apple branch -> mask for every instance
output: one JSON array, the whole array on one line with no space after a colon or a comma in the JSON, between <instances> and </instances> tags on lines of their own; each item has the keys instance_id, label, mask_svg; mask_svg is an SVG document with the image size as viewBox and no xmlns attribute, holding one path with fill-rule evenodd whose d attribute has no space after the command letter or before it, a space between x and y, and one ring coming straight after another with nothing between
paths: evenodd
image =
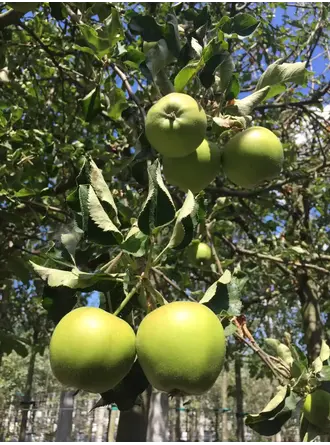
<instances>
[{"instance_id":1,"label":"apple branch","mask_svg":"<svg viewBox=\"0 0 330 445\"><path fill-rule=\"evenodd\" d=\"M327 275L330 275L330 271L328 269L312 264L304 262L296 261L289 261L291 260L286 261L279 257L275 257L269 254L265 254L253 251L243 248L239 247L226 238L222 235L217 233L216 235L220 237L234 252L243 255L256 257L260 259L268 260L279 264L286 265L290 265L294 267L309 269L318 271Z\"/></svg>"},{"instance_id":2,"label":"apple branch","mask_svg":"<svg viewBox=\"0 0 330 445\"><path fill-rule=\"evenodd\" d=\"M138 108L142 117L142 121L144 124L145 118L145 112L141 105L140 101L133 91L127 77L125 73L121 71L119 67L114 63L110 63L110 66L114 71L120 78L125 86L126 89L129 95L133 101L134 101Z\"/></svg>"}]
</instances>

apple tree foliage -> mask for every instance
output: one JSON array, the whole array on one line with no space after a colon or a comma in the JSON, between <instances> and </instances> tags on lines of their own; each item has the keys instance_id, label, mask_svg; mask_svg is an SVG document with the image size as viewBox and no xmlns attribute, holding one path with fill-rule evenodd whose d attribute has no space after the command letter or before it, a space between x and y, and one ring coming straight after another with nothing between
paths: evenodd
<instances>
[{"instance_id":1,"label":"apple tree foliage","mask_svg":"<svg viewBox=\"0 0 330 445\"><path fill-rule=\"evenodd\" d=\"M248 415L246 423L262 435L274 435L298 408L309 390L330 380L328 330L330 257L329 248L329 116L323 106L329 101L329 29L326 4L246 3L63 3L40 3L35 11L24 14L2 2L0 13L0 173L1 299L0 354L15 352L25 355L32 341L31 328L47 334L61 317L84 300L86 293L100 292L100 306L128 320L135 329L146 312L169 301L188 299L206 304L223 320L232 352L242 343L258 354L268 368L260 367L256 357L248 354L251 373L257 376L271 371L281 384L278 392L261 413ZM164 182L158 157L144 135L144 121L147 111L161 96L173 91L189 93L204 107L208 117L207 138L222 147L233 135L252 124L267 127L276 133L285 147L284 169L279 177L253 190L240 189L229 182L220 171L216 179L200 194L184 193ZM100 404L116 402L121 409L129 409L148 384L137 362L129 375L114 389L102 395ZM211 264L189 264L186 247L197 238L211 245L213 256ZM302 417L301 439L309 440L320 433Z\"/></svg>"}]
</instances>

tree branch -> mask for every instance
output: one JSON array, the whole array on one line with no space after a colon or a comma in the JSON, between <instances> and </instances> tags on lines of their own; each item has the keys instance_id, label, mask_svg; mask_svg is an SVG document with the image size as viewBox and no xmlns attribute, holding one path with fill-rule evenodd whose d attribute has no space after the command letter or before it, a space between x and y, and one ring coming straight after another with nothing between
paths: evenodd
<instances>
[{"instance_id":1,"label":"tree branch","mask_svg":"<svg viewBox=\"0 0 330 445\"><path fill-rule=\"evenodd\" d=\"M253 251L243 248L241 248L234 244L229 240L219 233L214 234L219 237L236 253L248 256L253 256L258 258L267 260L284 265L290 265L296 267L315 270L321 272L325 274L330 275L330 270L324 268L313 264L303 262L295 261L289 261L291 260L286 261L281 258L273 256L269 254L265 254Z\"/></svg>"},{"instance_id":2,"label":"tree branch","mask_svg":"<svg viewBox=\"0 0 330 445\"><path fill-rule=\"evenodd\" d=\"M183 295L190 300L195 302L196 300L188 295L184 290L179 287L176 283L166 276L163 272L158 269L154 267L151 267L151 270L156 274L163 278L167 283L178 291Z\"/></svg>"},{"instance_id":3,"label":"tree branch","mask_svg":"<svg viewBox=\"0 0 330 445\"><path fill-rule=\"evenodd\" d=\"M127 77L125 73L121 71L119 67L114 63L110 63L111 67L114 71L120 78L124 84L127 91L132 100L134 101L138 108L142 117L142 121L144 124L145 118L145 112L141 105L140 101L133 91Z\"/></svg>"}]
</instances>

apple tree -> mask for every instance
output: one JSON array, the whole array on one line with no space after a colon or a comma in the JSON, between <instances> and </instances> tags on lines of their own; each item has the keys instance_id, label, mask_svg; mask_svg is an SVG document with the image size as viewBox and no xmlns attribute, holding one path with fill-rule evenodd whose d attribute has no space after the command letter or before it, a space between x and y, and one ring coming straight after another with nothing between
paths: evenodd
<instances>
[{"instance_id":1,"label":"apple tree","mask_svg":"<svg viewBox=\"0 0 330 445\"><path fill-rule=\"evenodd\" d=\"M0 16L1 46L0 81L3 87L0 112L1 176L1 233L4 241L1 259L7 307L14 305L13 286L20 282L37 295L51 331L54 322L59 330L66 318L85 304L84 294L100 294L100 309L120 318L137 333L150 316L183 301L216 315L218 326L223 326L229 352L242 344L254 351L280 384L277 393L264 409L246 417L246 424L261 435L275 435L301 406L301 439L310 440L330 428L314 421L310 400L322 391L317 403L328 403L330 351L327 342L329 271L328 219L329 125L322 106L330 90L325 74L315 75L311 66L316 49L323 55L328 49L327 7L323 5L296 7L294 20L283 4L282 25L272 24L275 4L200 3L48 3L31 4L28 12L13 4L3 4ZM102 392L99 405L115 403L123 411L133 407L150 384L146 366L137 359L119 383ZM183 371L190 371L187 364L174 359L174 349L197 351L203 322L195 323L195 331L180 334L187 312L173 312L182 322L163 329L162 343L171 337L165 330L177 329L177 341L157 376L172 376L179 390ZM20 342L6 312L0 314L7 323L4 334L0 331L1 347L9 336ZM296 27L295 38L285 38L286 26ZM157 353L157 344L151 328L147 337ZM147 352L150 363L158 355ZM90 364L90 380L97 377ZM199 374L202 384L206 369Z\"/></svg>"}]
</instances>

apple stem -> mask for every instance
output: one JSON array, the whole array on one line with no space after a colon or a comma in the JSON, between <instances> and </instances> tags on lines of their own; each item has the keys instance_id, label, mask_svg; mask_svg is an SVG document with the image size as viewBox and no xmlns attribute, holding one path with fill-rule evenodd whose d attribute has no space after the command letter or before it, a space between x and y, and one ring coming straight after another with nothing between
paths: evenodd
<instances>
[{"instance_id":1,"label":"apple stem","mask_svg":"<svg viewBox=\"0 0 330 445\"><path fill-rule=\"evenodd\" d=\"M126 296L114 313L115 316L118 315L131 299L135 294L137 292L141 285L141 281L139 281Z\"/></svg>"}]
</instances>

